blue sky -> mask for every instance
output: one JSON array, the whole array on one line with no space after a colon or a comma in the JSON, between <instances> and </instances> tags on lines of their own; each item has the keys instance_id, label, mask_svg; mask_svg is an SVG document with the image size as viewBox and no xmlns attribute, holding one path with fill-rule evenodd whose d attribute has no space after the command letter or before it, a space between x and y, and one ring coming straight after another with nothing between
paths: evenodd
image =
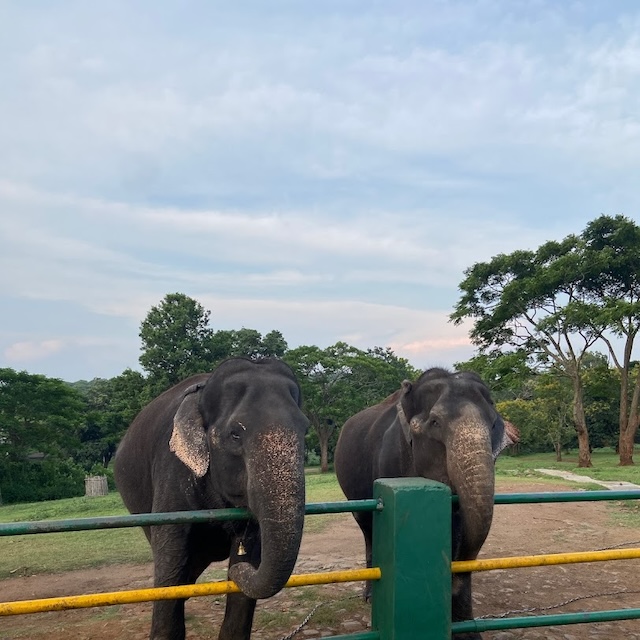
<instances>
[{"instance_id":1,"label":"blue sky","mask_svg":"<svg viewBox=\"0 0 640 640\"><path fill-rule=\"evenodd\" d=\"M4 2L0 12L0 365L70 380L109 377L138 366L140 321L167 293L179 291L195 298L211 311L213 329L280 329L291 347L311 343L323 347L343 340L360 347L389 346L416 366L449 365L472 356L467 324L457 328L448 322L465 268L499 253L528 248L578 231L602 213L640 219L640 6L636 1L578 2L496 0L460 1L214 3L176 0L161 2Z\"/></svg>"}]
</instances>

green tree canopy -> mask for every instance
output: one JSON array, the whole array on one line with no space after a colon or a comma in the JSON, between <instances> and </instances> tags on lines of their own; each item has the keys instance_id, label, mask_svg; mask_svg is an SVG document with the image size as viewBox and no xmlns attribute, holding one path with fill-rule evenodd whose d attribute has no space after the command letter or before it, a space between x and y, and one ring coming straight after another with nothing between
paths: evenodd
<instances>
[{"instance_id":1,"label":"green tree canopy","mask_svg":"<svg viewBox=\"0 0 640 640\"><path fill-rule=\"evenodd\" d=\"M454 367L457 371L468 370L473 371L479 375L491 391L495 402L520 398L529 394L530 383L535 373L529 363L529 354L523 350L504 352L499 349L489 352L478 353L468 361L455 363Z\"/></svg>"},{"instance_id":2,"label":"green tree canopy","mask_svg":"<svg viewBox=\"0 0 640 640\"><path fill-rule=\"evenodd\" d=\"M640 369L636 369L632 379L631 361L634 344L640 328L640 227L633 221L621 215L613 217L603 215L588 224L582 235L585 246L587 268L583 282L583 288L602 309L602 321L610 332L601 334L600 338L606 345L620 376L619 407L618 422L620 465L633 465L634 440L640 421ZM622 348L612 339L611 335L622 338Z\"/></svg>"},{"instance_id":3,"label":"green tree canopy","mask_svg":"<svg viewBox=\"0 0 640 640\"><path fill-rule=\"evenodd\" d=\"M320 450L321 470L325 472L341 426L348 418L364 408L378 402L397 389L405 378L414 378L417 372L405 359L399 358L390 350L377 347L365 352L341 341L325 349L314 346L302 346L287 352L284 358L296 373L302 389L303 408L312 425L309 440L312 445L317 443Z\"/></svg>"},{"instance_id":4,"label":"green tree canopy","mask_svg":"<svg viewBox=\"0 0 640 640\"><path fill-rule=\"evenodd\" d=\"M141 365L148 373L150 381L158 390L166 388L195 373L208 370L211 365L209 346L213 331L208 325L210 313L197 301L181 293L167 294L157 306L153 306L141 324L140 335L142 342L142 353L139 359Z\"/></svg>"},{"instance_id":5,"label":"green tree canopy","mask_svg":"<svg viewBox=\"0 0 640 640\"><path fill-rule=\"evenodd\" d=\"M0 499L11 501L53 499L77 494L82 485L83 473L71 461L71 455L77 448L79 440L78 435L83 422L83 402L78 393L62 380L3 368L0 372Z\"/></svg>"},{"instance_id":6,"label":"green tree canopy","mask_svg":"<svg viewBox=\"0 0 640 640\"><path fill-rule=\"evenodd\" d=\"M0 372L0 460L8 458L18 460L32 453L54 454L68 451L78 444L78 432L83 420L83 403L78 393L62 380L3 368Z\"/></svg>"},{"instance_id":7,"label":"green tree canopy","mask_svg":"<svg viewBox=\"0 0 640 640\"><path fill-rule=\"evenodd\" d=\"M257 358L266 356L283 357L288 347L281 332L274 329L263 336L258 330L243 327L237 330L214 330L209 326L210 312L197 301L180 292L166 295L159 305L152 307L141 325L142 352L139 359L141 365L148 373L149 386L154 395L193 374L210 371L225 359L234 356Z\"/></svg>"},{"instance_id":8,"label":"green tree canopy","mask_svg":"<svg viewBox=\"0 0 640 640\"><path fill-rule=\"evenodd\" d=\"M483 351L509 346L530 354L543 366L553 368L571 381L573 390L573 420L579 443L579 466L591 466L589 441L584 406L584 393L581 374L582 361L589 348L600 338L602 331L600 310L583 288L583 276L586 270L584 244L578 237L570 235L561 242L547 242L534 251L516 251L510 254L501 254L484 263L477 263L465 271L465 278L459 286L463 294L450 317L456 324L468 317L475 321L470 334L474 343Z\"/></svg>"},{"instance_id":9,"label":"green tree canopy","mask_svg":"<svg viewBox=\"0 0 640 640\"><path fill-rule=\"evenodd\" d=\"M83 385L86 408L85 422L80 431L80 444L73 458L87 471L91 471L95 464L107 468L125 431L134 418L150 398L146 388L146 381L139 372L127 368L122 374L110 379L97 379Z\"/></svg>"}]
</instances>

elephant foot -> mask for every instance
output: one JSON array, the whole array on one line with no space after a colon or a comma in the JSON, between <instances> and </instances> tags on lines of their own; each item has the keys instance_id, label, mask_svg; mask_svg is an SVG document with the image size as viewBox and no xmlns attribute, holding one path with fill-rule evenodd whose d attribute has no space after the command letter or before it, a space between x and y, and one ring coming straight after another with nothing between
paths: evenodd
<instances>
[{"instance_id":1,"label":"elephant foot","mask_svg":"<svg viewBox=\"0 0 640 640\"><path fill-rule=\"evenodd\" d=\"M370 581L366 581L363 589L362 596L364 600L367 604L371 602L372 594L372 585Z\"/></svg>"}]
</instances>

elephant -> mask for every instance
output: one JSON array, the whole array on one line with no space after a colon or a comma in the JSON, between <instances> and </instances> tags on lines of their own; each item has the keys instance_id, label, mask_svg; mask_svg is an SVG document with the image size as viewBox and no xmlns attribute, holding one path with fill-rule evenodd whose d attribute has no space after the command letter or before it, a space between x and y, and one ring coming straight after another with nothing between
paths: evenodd
<instances>
[{"instance_id":1,"label":"elephant","mask_svg":"<svg viewBox=\"0 0 640 640\"><path fill-rule=\"evenodd\" d=\"M253 518L248 521L156 525L143 527L153 553L155 587L193 584L210 563L229 559L228 575L242 591L227 595L224 619L219 632L219 640L249 640L257 600L275 595L284 585L292 573L300 547L305 512L304 441L309 422L301 410L300 387L291 369L282 361L271 358L256 360L232 357L218 365L213 372L195 375L167 390L147 405L131 423L116 452L114 467L116 485L130 513L165 512L240 507L249 509ZM154 601L150 635L151 640L185 640L185 600Z\"/></svg>"},{"instance_id":2,"label":"elephant","mask_svg":"<svg viewBox=\"0 0 640 640\"><path fill-rule=\"evenodd\" d=\"M380 403L365 409L348 419L343 426L335 449L334 466L339 483L347 499L367 499L373 496L373 483L377 478L410 477L423 477L447 484L459 499L452 516L452 557L456 560L471 560L476 558L488 534L492 520L494 495L494 461L501 450L510 443L502 418L496 410L488 388L476 373L465 371L452 373L442 368L431 368L422 373L415 382L403 381L400 388ZM458 621L472 618L471 574L454 574L452 581L452 620ZM364 535L367 567L372 567L372 513L362 512L353 514ZM369 599L372 587L369 582L365 588L365 599ZM477 633L461 636L469 640L481 638Z\"/></svg>"}]
</instances>

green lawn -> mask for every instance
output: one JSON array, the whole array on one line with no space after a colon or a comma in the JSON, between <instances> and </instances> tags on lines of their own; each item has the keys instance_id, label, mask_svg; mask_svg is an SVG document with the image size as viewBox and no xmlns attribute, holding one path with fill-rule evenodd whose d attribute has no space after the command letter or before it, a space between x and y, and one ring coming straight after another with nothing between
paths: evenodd
<instances>
[{"instance_id":1,"label":"green lawn","mask_svg":"<svg viewBox=\"0 0 640 640\"><path fill-rule=\"evenodd\" d=\"M0 537L0 579L16 576L59 572L102 565L122 563L143 563L151 560L151 553L145 537L140 528L97 531ZM526 492L526 478L540 477L534 470L538 468L552 468L568 470L597 479L612 480L623 480L640 484L640 467L617 467L618 460L613 451L599 450L593 453L593 468L583 469L577 467L577 455L573 452L561 463L556 463L554 454L540 454L511 457L502 455L497 462L497 476L521 478ZM126 514L125 509L117 492L104 497L78 498L55 501L4 506L0 508L0 522L11 522L53 519L65 519ZM306 502L340 501L345 499L339 487L334 473L320 474L317 469L310 469L306 476ZM620 505L615 506L616 518L623 514L624 525L640 526L640 506L633 502L620 509ZM307 532L321 531L342 514L308 517L304 527Z\"/></svg>"},{"instance_id":2,"label":"green lawn","mask_svg":"<svg viewBox=\"0 0 640 640\"><path fill-rule=\"evenodd\" d=\"M60 572L109 564L126 563L143 563L151 560L150 548L140 527L109 530L0 537L0 579L15 576ZM74 498L55 501L0 506L0 522L11 522L68 519L127 514L119 494L112 492L108 496L89 498ZM307 502L325 502L345 499L338 485L334 474L320 474L312 470L307 475L306 490ZM336 516L315 516L307 520L306 529L312 531L320 531Z\"/></svg>"},{"instance_id":3,"label":"green lawn","mask_svg":"<svg viewBox=\"0 0 640 640\"><path fill-rule=\"evenodd\" d=\"M533 471L537 468L558 469L575 473L581 475L585 475L597 480L633 482L640 485L640 465L623 467L618 466L619 458L612 449L596 449L592 454L592 468L579 468L577 451L572 451L567 455L563 455L563 462L556 462L554 453L532 454L511 457L503 455L498 458L496 466L497 475L512 476L525 476L529 477L540 475ZM637 456L640 464L640 451Z\"/></svg>"}]
</instances>

